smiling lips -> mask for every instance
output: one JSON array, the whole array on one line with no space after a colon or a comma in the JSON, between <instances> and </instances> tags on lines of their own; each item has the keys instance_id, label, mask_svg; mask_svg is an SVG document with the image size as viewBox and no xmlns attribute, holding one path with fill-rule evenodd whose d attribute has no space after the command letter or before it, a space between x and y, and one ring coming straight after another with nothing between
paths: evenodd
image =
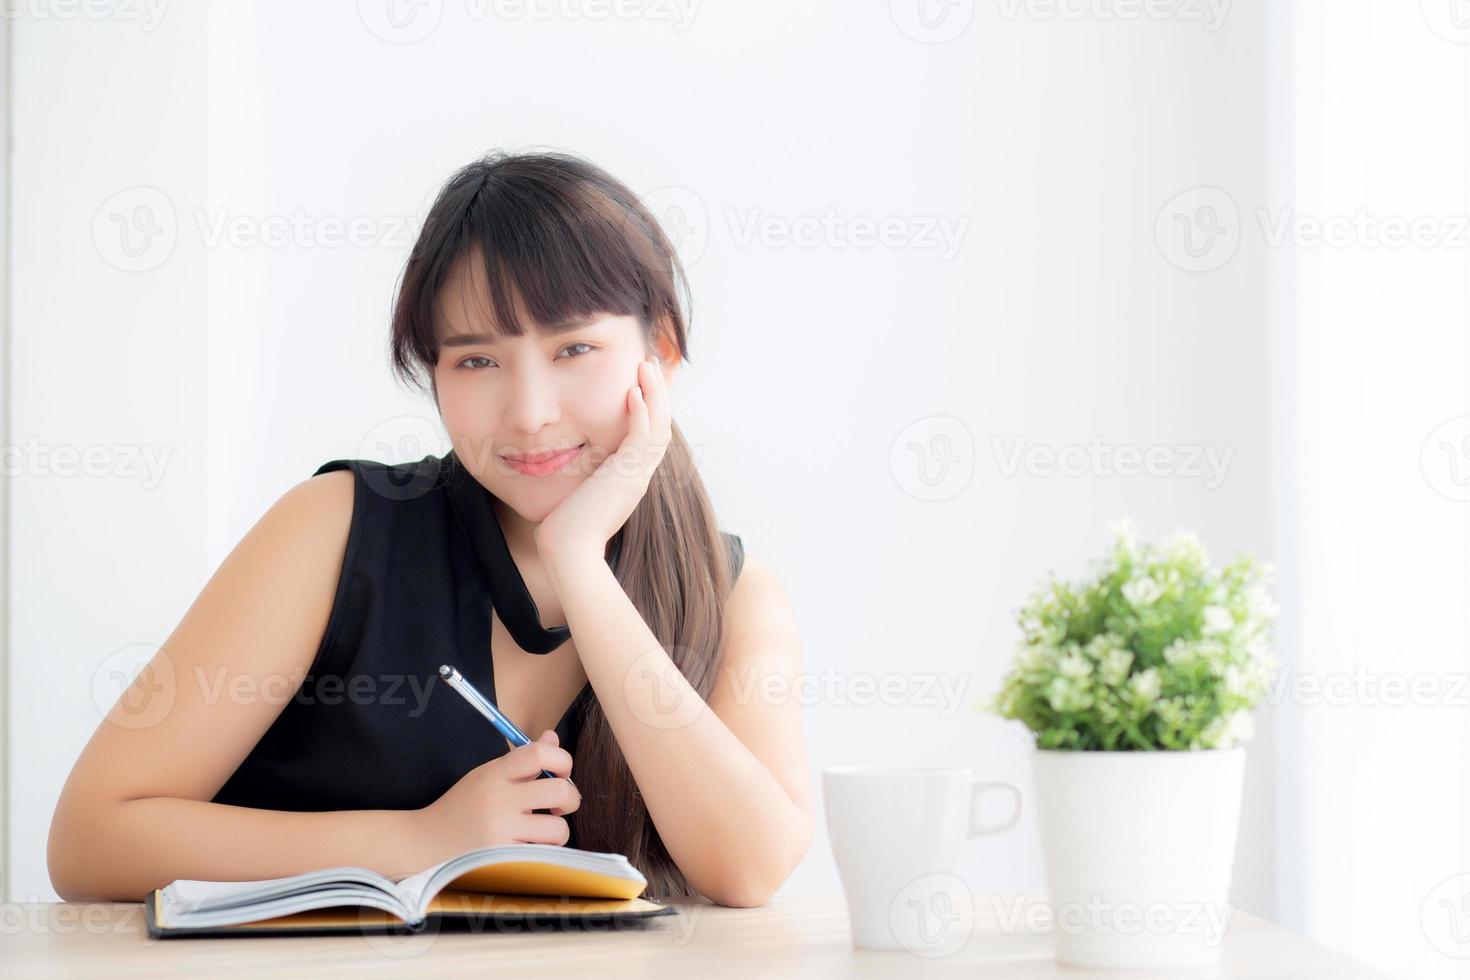
<instances>
[{"instance_id":1,"label":"smiling lips","mask_svg":"<svg viewBox=\"0 0 1470 980\"><path fill-rule=\"evenodd\" d=\"M586 444L568 449L523 455L508 454L501 457L521 474L535 476L546 475L562 468L579 454Z\"/></svg>"}]
</instances>

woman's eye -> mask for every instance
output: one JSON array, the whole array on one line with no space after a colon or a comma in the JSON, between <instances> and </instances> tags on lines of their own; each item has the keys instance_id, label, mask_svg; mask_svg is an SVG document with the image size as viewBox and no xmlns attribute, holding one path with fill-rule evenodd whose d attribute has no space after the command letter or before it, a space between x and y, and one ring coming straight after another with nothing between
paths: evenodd
<instances>
[{"instance_id":1,"label":"woman's eye","mask_svg":"<svg viewBox=\"0 0 1470 980\"><path fill-rule=\"evenodd\" d=\"M460 368L474 371L481 369L471 363L481 361L494 364L490 358L478 355L467 358L458 364ZM569 345L563 349L563 353L578 348L585 348L589 351L595 349L592 345L586 343L578 342ZM576 354L572 357L583 356L580 354Z\"/></svg>"}]
</instances>

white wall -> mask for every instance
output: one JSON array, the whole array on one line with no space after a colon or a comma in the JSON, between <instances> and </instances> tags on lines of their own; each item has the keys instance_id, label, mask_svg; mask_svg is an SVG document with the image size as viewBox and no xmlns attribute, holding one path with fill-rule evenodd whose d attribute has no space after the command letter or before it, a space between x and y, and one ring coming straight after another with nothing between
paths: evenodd
<instances>
[{"instance_id":1,"label":"white wall","mask_svg":"<svg viewBox=\"0 0 1470 980\"><path fill-rule=\"evenodd\" d=\"M1455 4L1383 4L1370 0L1300 0L1291 27L1295 83L1284 102L1283 168L1272 223L1292 230L1271 258L1281 274L1278 390L1276 486L1282 509L1277 543L1283 574L1281 643L1290 654L1279 688L1277 919L1390 973L1419 979L1463 977L1470 952L1470 820L1470 605L1470 285L1470 21L1454 17Z\"/></svg>"},{"instance_id":2,"label":"white wall","mask_svg":"<svg viewBox=\"0 0 1470 980\"><path fill-rule=\"evenodd\" d=\"M9 249L10 207L8 191L10 186L10 99L0 99L0 135L6 149L0 155L0 445L10 444L9 297ZM0 740L9 741L10 723L8 709L10 682L7 672L9 637L3 627L9 621L7 602L10 594L8 571L8 548L0 547ZM4 844L8 840L9 784L6 753L0 750L0 898L4 897L8 866ZM0 21L0 78L8 80L10 76L10 26L8 21ZM0 478L0 544L9 539L3 530L9 526L10 498L9 479Z\"/></svg>"},{"instance_id":3,"label":"white wall","mask_svg":"<svg viewBox=\"0 0 1470 980\"><path fill-rule=\"evenodd\" d=\"M9 773L6 899L16 901L54 900L45 861L46 833L57 796L71 764L115 697L102 698L108 678L147 659L142 645L162 643L213 569L205 535L204 453L211 437L203 423L206 280L204 250L192 235L144 237L142 229L169 225L165 204L200 200L208 178L204 156L203 9L180 3L154 31L124 19L58 19L40 4L13 20L10 307L10 520L4 537L10 563L6 756ZM155 268L127 272L165 256ZM117 220L132 221L123 239Z\"/></svg>"},{"instance_id":4,"label":"white wall","mask_svg":"<svg viewBox=\"0 0 1470 980\"><path fill-rule=\"evenodd\" d=\"M693 443L725 526L779 571L799 611L813 694L806 722L813 769L855 761L944 761L1029 785L1026 732L968 709L1005 670L1015 636L1013 611L1047 568L1074 575L1106 542L1106 520L1130 513L1150 535L1189 525L1222 557L1241 547L1269 555L1266 259L1251 238L1209 276L1190 271L1171 229L1179 192L1209 184L1258 200L1266 186L1265 16L1255 4L1229 10L1223 22L1052 18L1022 4L957 5L938 34L921 29L901 4L699 4L687 26L651 15L638 21L499 18L451 0L422 40L390 44L347 5L170 5L158 26L17 20L13 430L48 443L171 446L163 483L21 475L14 482L10 642L11 898L51 897L43 860L46 828L61 781L101 715L91 696L91 674L115 649L164 639L224 554L273 500L325 460L413 444L433 410L392 386L385 360L386 312L407 245L397 218L420 213L449 171L492 146L570 148L603 164L681 224L694 292L693 359L676 386L676 417ZM155 268L127 275L105 264L92 240L92 216L115 192L139 183L161 188L177 215L175 252ZM1201 447L1228 459L1220 484L1191 471L1160 477L1005 468L1016 445L1052 452L1096 440L1104 447ZM388 241L368 247L209 245L195 215L259 226L299 209L314 221L364 216ZM1253 748L1235 898L1245 908L1269 914L1270 723ZM967 845L960 872L976 891L1041 891L1040 854L1030 815L1016 832ZM845 233L823 248L783 244L777 234L830 212L842 221L896 219L903 245L864 245ZM785 893L837 893L839 885L823 831ZM862 705L854 679L895 675L909 703ZM934 225L964 228L954 255L929 246ZM949 683L958 700L934 703L930 681ZM752 216L772 222L752 241L741 236Z\"/></svg>"}]
</instances>

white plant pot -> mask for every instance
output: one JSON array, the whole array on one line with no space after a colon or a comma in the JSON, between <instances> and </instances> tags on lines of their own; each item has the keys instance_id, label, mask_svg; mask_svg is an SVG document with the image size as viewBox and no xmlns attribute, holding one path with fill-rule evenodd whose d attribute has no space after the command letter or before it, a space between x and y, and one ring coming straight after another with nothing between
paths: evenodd
<instances>
[{"instance_id":1,"label":"white plant pot","mask_svg":"<svg viewBox=\"0 0 1470 980\"><path fill-rule=\"evenodd\" d=\"M1242 797L1245 748L1191 751L1034 751L1034 791L1058 963L1094 968L1178 968L1215 965L1231 912L1228 896Z\"/></svg>"}]
</instances>

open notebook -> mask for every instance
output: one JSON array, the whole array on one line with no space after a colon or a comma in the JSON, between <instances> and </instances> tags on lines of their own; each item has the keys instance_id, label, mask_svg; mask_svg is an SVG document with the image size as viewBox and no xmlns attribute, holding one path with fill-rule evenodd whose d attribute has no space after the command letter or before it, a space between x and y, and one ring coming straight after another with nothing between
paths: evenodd
<instances>
[{"instance_id":1,"label":"open notebook","mask_svg":"<svg viewBox=\"0 0 1470 980\"><path fill-rule=\"evenodd\" d=\"M639 898L647 880L623 855L588 851L562 846L523 843L483 848L457 855L424 871L395 882L378 872L358 867L332 867L274 879L220 882L180 879L149 893L145 900L145 917L150 937L423 930L435 921L461 920L481 928L526 921L577 924L647 920L676 910Z\"/></svg>"}]
</instances>

